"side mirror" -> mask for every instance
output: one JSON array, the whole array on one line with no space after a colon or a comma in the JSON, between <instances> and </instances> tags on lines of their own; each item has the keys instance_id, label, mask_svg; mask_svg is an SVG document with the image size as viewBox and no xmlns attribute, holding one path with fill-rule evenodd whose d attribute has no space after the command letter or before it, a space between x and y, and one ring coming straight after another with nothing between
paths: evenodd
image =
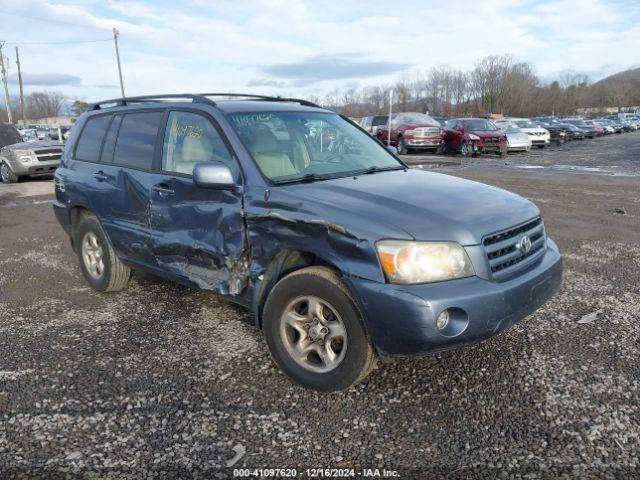
<instances>
[{"instance_id":1,"label":"side mirror","mask_svg":"<svg viewBox=\"0 0 640 480\"><path fill-rule=\"evenodd\" d=\"M220 190L229 190L234 188L235 184L232 173L229 167L223 163L215 161L198 163L193 167L193 183L200 188L206 188Z\"/></svg>"},{"instance_id":2,"label":"side mirror","mask_svg":"<svg viewBox=\"0 0 640 480\"><path fill-rule=\"evenodd\" d=\"M394 155L398 155L398 149L394 146L387 146L387 149Z\"/></svg>"}]
</instances>

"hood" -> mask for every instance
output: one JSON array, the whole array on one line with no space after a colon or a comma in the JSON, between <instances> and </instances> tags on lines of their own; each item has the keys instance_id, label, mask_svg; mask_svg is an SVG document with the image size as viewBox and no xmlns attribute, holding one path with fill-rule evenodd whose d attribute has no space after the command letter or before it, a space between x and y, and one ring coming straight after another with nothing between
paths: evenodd
<instances>
[{"instance_id":1,"label":"hood","mask_svg":"<svg viewBox=\"0 0 640 480\"><path fill-rule=\"evenodd\" d=\"M516 132L512 133L506 133L507 138L509 142L520 142L527 143L531 141L531 137L527 134L522 132Z\"/></svg>"},{"instance_id":2,"label":"hood","mask_svg":"<svg viewBox=\"0 0 640 480\"><path fill-rule=\"evenodd\" d=\"M408 123L403 123L402 125L410 129L418 128L423 127L437 128L441 128L441 126L436 124L421 122L410 122Z\"/></svg>"},{"instance_id":3,"label":"hood","mask_svg":"<svg viewBox=\"0 0 640 480\"><path fill-rule=\"evenodd\" d=\"M5 148L12 149L17 149L32 150L44 148L50 148L57 147L64 148L64 144L58 141L52 140L35 140L31 141L23 142L6 146Z\"/></svg>"},{"instance_id":4,"label":"hood","mask_svg":"<svg viewBox=\"0 0 640 480\"><path fill-rule=\"evenodd\" d=\"M270 214L311 222L320 222L338 225L360 238L365 238L373 242L385 238L408 239L439 241L455 241L463 245L473 245L481 243L483 236L522 223L539 215L539 210L533 203L513 193L491 186L443 174L414 170L401 170L301 184L294 184L271 188L270 201L261 205Z\"/></svg>"},{"instance_id":5,"label":"hood","mask_svg":"<svg viewBox=\"0 0 640 480\"><path fill-rule=\"evenodd\" d=\"M503 137L505 136L504 132L500 131L468 131L468 133L477 135L481 138L486 138Z\"/></svg>"}]
</instances>

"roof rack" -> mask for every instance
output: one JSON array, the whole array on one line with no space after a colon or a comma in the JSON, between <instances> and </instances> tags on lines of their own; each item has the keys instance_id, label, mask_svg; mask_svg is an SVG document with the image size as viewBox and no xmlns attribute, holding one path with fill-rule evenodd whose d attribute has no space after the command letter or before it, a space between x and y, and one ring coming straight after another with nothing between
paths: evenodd
<instances>
[{"instance_id":1,"label":"roof rack","mask_svg":"<svg viewBox=\"0 0 640 480\"><path fill-rule=\"evenodd\" d=\"M92 110L98 110L104 108L108 108L109 105L114 104L113 106L124 106L137 103L144 103L161 102L174 99L189 99L194 103L204 103L215 106L217 104L208 97L220 97L253 99L261 101L288 102L295 103L305 106L320 108L320 106L312 102L302 99L291 98L276 96L271 96L237 93L203 93L199 94L164 94L128 97L123 97L97 102L92 105Z\"/></svg>"},{"instance_id":2,"label":"roof rack","mask_svg":"<svg viewBox=\"0 0 640 480\"><path fill-rule=\"evenodd\" d=\"M245 98L266 101L284 102L299 103L300 105L312 107L321 108L320 106L314 103L307 100L302 99L285 97L275 96L258 95L254 94L234 93L203 93L199 96L206 97L220 97L218 96L233 98Z\"/></svg>"}]
</instances>

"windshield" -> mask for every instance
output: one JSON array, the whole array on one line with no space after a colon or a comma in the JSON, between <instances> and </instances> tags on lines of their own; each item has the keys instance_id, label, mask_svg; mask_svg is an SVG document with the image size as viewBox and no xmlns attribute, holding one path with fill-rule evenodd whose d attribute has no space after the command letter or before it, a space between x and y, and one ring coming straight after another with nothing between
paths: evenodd
<instances>
[{"instance_id":1,"label":"windshield","mask_svg":"<svg viewBox=\"0 0 640 480\"><path fill-rule=\"evenodd\" d=\"M498 123L496 124L503 132L508 133L520 133L521 131L519 127L514 124L510 123Z\"/></svg>"},{"instance_id":2,"label":"windshield","mask_svg":"<svg viewBox=\"0 0 640 480\"><path fill-rule=\"evenodd\" d=\"M388 116L374 116L372 122L372 126L376 126L385 125L388 123Z\"/></svg>"},{"instance_id":3,"label":"windshield","mask_svg":"<svg viewBox=\"0 0 640 480\"><path fill-rule=\"evenodd\" d=\"M381 169L403 169L404 167L389 151L370 136L336 114L308 112L252 112L227 115L231 123L264 175L274 182L292 181L308 179L331 178Z\"/></svg>"},{"instance_id":4,"label":"windshield","mask_svg":"<svg viewBox=\"0 0 640 480\"><path fill-rule=\"evenodd\" d=\"M494 131L498 130L498 129L493 122L486 120L482 120L466 120L462 122L464 130L477 131Z\"/></svg>"},{"instance_id":5,"label":"windshield","mask_svg":"<svg viewBox=\"0 0 640 480\"><path fill-rule=\"evenodd\" d=\"M419 113L404 113L398 115L403 123L424 123L436 126L440 123L428 115Z\"/></svg>"},{"instance_id":6,"label":"windshield","mask_svg":"<svg viewBox=\"0 0 640 480\"><path fill-rule=\"evenodd\" d=\"M530 120L514 120L513 123L515 123L518 127L523 128L538 128L538 125Z\"/></svg>"}]
</instances>

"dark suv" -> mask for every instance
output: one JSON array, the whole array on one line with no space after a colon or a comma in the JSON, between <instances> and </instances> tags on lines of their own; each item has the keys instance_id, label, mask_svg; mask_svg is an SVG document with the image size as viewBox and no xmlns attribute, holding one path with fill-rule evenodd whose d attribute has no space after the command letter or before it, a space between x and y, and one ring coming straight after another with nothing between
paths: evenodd
<instances>
[{"instance_id":1,"label":"dark suv","mask_svg":"<svg viewBox=\"0 0 640 480\"><path fill-rule=\"evenodd\" d=\"M304 386L322 390L343 389L366 377L379 358L430 353L475 343L509 327L542 305L560 286L563 262L555 242L548 238L538 208L528 200L501 189L442 174L408 169L391 151L349 120L306 101L245 95L231 101L203 95L140 97L101 103L81 116L69 139L55 182L55 215L69 236L87 283L105 293L126 287L133 269L143 269L190 286L212 291L251 310L257 326L263 329L272 357L283 371Z\"/></svg>"}]
</instances>

